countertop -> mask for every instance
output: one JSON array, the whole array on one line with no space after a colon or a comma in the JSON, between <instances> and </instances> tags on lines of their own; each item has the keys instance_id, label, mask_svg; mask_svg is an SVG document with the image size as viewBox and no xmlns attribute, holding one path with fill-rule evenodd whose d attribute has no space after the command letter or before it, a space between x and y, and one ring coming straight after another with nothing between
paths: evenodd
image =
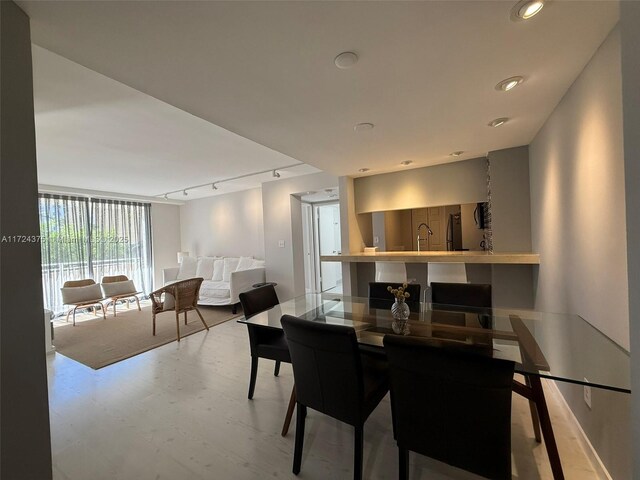
<instances>
[{"instance_id":1,"label":"countertop","mask_svg":"<svg viewBox=\"0 0 640 480\"><path fill-rule=\"evenodd\" d=\"M394 251L396 252L357 253L333 255L324 255L320 257L320 261L345 262L356 262L361 263L381 261L412 263L459 263L482 264L522 264L535 265L540 264L539 254L528 252L495 252L491 253L482 251L457 251L453 252L447 251Z\"/></svg>"}]
</instances>

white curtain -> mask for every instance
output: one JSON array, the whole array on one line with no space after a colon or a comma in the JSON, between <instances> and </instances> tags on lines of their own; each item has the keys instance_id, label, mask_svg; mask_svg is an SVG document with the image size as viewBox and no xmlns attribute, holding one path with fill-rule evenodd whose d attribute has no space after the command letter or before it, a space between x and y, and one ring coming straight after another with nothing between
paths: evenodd
<instances>
[{"instance_id":1,"label":"white curtain","mask_svg":"<svg viewBox=\"0 0 640 480\"><path fill-rule=\"evenodd\" d=\"M105 275L126 275L133 280L138 290L148 294L152 287L152 258L150 204L45 194L39 194L43 286L45 307L59 314L63 309L60 289L66 281L92 277L98 284Z\"/></svg>"}]
</instances>

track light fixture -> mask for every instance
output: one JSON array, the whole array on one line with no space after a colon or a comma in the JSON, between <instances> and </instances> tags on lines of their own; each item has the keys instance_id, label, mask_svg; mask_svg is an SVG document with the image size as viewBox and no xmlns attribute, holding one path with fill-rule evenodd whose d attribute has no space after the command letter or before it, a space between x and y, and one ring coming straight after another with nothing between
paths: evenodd
<instances>
[{"instance_id":1,"label":"track light fixture","mask_svg":"<svg viewBox=\"0 0 640 480\"><path fill-rule=\"evenodd\" d=\"M215 191L219 189L218 184L225 182L229 182L259 175L263 175L271 172L274 179L275 178L280 178L281 176L280 170L288 169L304 165L303 162L287 165L273 169L267 169L243 174L237 176L220 179L213 182L208 182L203 184L187 186L186 188L180 189L158 194L157 197L162 197L169 200L168 196L174 194L179 194L181 191L184 197L188 196L188 190L194 190L206 187L211 187L211 189Z\"/></svg>"}]
</instances>

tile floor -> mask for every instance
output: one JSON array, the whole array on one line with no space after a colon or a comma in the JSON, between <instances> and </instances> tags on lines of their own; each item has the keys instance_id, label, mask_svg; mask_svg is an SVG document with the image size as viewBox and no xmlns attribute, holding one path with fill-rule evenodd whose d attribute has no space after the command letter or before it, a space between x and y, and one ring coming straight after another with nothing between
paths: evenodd
<instances>
[{"instance_id":1,"label":"tile floor","mask_svg":"<svg viewBox=\"0 0 640 480\"><path fill-rule=\"evenodd\" d=\"M49 376L54 474L55 480L162 480L295 478L291 471L294 425L286 438L281 437L280 432L293 381L291 366L283 364L279 378L272 377L273 363L262 360L254 400L246 399L249 374L249 352L246 328L233 320L203 332L96 371L58 354L49 355ZM352 428L314 412L308 415L301 479L352 479ZM396 448L391 434L388 396L372 415L365 426L364 475L366 479L397 479ZM519 479L551 479L544 446L534 442L527 402L514 395L513 418L513 477ZM577 430L555 390L547 385L547 395L567 479L585 480L599 478L579 440ZM417 455L411 454L411 479L469 479L478 477Z\"/></svg>"}]
</instances>

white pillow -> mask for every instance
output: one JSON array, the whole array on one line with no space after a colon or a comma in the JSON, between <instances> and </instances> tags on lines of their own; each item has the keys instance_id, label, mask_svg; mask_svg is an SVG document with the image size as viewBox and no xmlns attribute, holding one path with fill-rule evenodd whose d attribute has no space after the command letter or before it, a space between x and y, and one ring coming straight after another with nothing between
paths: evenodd
<instances>
[{"instance_id":1,"label":"white pillow","mask_svg":"<svg viewBox=\"0 0 640 480\"><path fill-rule=\"evenodd\" d=\"M224 265L224 259L218 259L214 260L214 267L212 275L211 280L216 281L222 281L223 277Z\"/></svg>"},{"instance_id":2,"label":"white pillow","mask_svg":"<svg viewBox=\"0 0 640 480\"><path fill-rule=\"evenodd\" d=\"M236 270L237 271L247 270L253 268L253 258L251 257L240 257Z\"/></svg>"},{"instance_id":3,"label":"white pillow","mask_svg":"<svg viewBox=\"0 0 640 480\"><path fill-rule=\"evenodd\" d=\"M183 280L195 277L197 268L197 259L192 257L183 257L182 261L180 265L177 277L177 280Z\"/></svg>"},{"instance_id":4,"label":"white pillow","mask_svg":"<svg viewBox=\"0 0 640 480\"><path fill-rule=\"evenodd\" d=\"M65 287L61 288L63 303L70 305L89 301L103 299L102 292L99 284L95 284L91 285L78 287Z\"/></svg>"},{"instance_id":5,"label":"white pillow","mask_svg":"<svg viewBox=\"0 0 640 480\"><path fill-rule=\"evenodd\" d=\"M129 280L125 281L116 282L108 283L102 283L101 286L105 297L111 297L113 296L127 294L136 292L135 286L133 280Z\"/></svg>"},{"instance_id":6,"label":"white pillow","mask_svg":"<svg viewBox=\"0 0 640 480\"><path fill-rule=\"evenodd\" d=\"M265 266L265 260L260 260L254 259L253 262L253 264L251 268L264 268Z\"/></svg>"},{"instance_id":7,"label":"white pillow","mask_svg":"<svg viewBox=\"0 0 640 480\"><path fill-rule=\"evenodd\" d=\"M223 281L228 282L230 281L231 273L236 270L237 267L240 260L239 258L231 257L224 258Z\"/></svg>"},{"instance_id":8,"label":"white pillow","mask_svg":"<svg viewBox=\"0 0 640 480\"><path fill-rule=\"evenodd\" d=\"M200 257L197 262L197 266L195 276L197 277L201 277L206 280L211 279L213 275L215 258L213 257Z\"/></svg>"}]
</instances>

